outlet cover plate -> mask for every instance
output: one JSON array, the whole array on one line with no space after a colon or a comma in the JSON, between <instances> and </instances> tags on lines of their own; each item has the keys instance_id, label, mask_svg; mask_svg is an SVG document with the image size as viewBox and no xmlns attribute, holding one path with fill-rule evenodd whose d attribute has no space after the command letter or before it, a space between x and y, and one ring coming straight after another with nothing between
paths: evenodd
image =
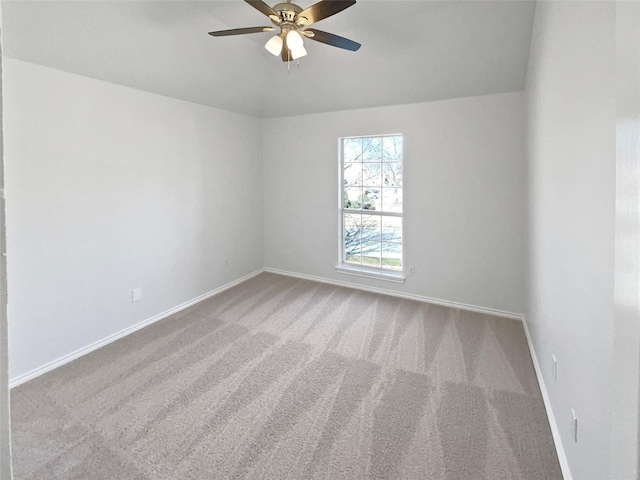
<instances>
[{"instance_id":1,"label":"outlet cover plate","mask_svg":"<svg viewBox=\"0 0 640 480\"><path fill-rule=\"evenodd\" d=\"M137 289L132 290L132 303L134 303L140 301L142 298L142 292L141 288L137 288Z\"/></svg>"}]
</instances>

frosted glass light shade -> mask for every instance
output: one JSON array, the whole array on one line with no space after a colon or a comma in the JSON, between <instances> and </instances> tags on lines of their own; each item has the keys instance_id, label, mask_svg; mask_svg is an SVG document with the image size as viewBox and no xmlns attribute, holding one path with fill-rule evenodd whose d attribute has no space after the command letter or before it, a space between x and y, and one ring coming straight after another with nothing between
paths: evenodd
<instances>
[{"instance_id":1,"label":"frosted glass light shade","mask_svg":"<svg viewBox=\"0 0 640 480\"><path fill-rule=\"evenodd\" d=\"M304 46L300 46L300 47L295 49L291 49L291 55L293 60L295 60L308 54Z\"/></svg>"},{"instance_id":2,"label":"frosted glass light shade","mask_svg":"<svg viewBox=\"0 0 640 480\"><path fill-rule=\"evenodd\" d=\"M266 50L275 56L279 56L281 53L283 45L283 41L281 37L275 34L265 45Z\"/></svg>"},{"instance_id":3,"label":"frosted glass light shade","mask_svg":"<svg viewBox=\"0 0 640 480\"><path fill-rule=\"evenodd\" d=\"M293 51L303 47L303 40L300 34L295 30L290 30L287 34L287 46Z\"/></svg>"}]
</instances>

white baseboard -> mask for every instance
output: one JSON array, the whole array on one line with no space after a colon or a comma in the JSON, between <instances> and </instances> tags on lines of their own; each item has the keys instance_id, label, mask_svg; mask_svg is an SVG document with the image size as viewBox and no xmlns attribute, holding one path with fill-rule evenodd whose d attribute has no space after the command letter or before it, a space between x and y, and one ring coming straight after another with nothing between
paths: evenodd
<instances>
[{"instance_id":1,"label":"white baseboard","mask_svg":"<svg viewBox=\"0 0 640 480\"><path fill-rule=\"evenodd\" d=\"M179 312L195 304L222 292L239 284L261 273L264 270L260 269L222 286L154 316L90 344L19 376L9 380L9 388L15 387L74 360L78 358L113 342L132 333Z\"/></svg>"},{"instance_id":2,"label":"white baseboard","mask_svg":"<svg viewBox=\"0 0 640 480\"><path fill-rule=\"evenodd\" d=\"M435 304L467 311L491 315L521 321L523 318L522 314L515 313L498 310L439 299L408 293L399 292L380 288L367 286L320 277L265 267L263 271L272 273L329 284L376 293L414 300L422 302Z\"/></svg>"},{"instance_id":3,"label":"white baseboard","mask_svg":"<svg viewBox=\"0 0 640 480\"><path fill-rule=\"evenodd\" d=\"M533 344L531 338L526 320L523 315L522 321L531 356L543 399L554 442L564 480L572 480L572 476L564 449L557 423L553 411L542 373Z\"/></svg>"}]
</instances>

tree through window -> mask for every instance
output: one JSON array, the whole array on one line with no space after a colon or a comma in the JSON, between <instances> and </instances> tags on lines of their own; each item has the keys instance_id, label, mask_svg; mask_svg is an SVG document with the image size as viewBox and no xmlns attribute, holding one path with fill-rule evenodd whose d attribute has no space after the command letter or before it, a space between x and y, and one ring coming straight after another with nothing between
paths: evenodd
<instances>
[{"instance_id":1,"label":"tree through window","mask_svg":"<svg viewBox=\"0 0 640 480\"><path fill-rule=\"evenodd\" d=\"M342 192L340 205L342 221L341 252L341 264L345 266L354 266L398 271L402 271L402 167L403 147L401 135L389 135L352 138L342 138L341 143L341 184Z\"/></svg>"}]
</instances>

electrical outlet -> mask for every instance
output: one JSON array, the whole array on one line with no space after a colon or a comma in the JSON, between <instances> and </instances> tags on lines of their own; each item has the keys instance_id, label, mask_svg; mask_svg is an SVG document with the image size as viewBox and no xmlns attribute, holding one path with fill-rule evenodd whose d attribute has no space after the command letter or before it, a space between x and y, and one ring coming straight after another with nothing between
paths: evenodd
<instances>
[{"instance_id":1,"label":"electrical outlet","mask_svg":"<svg viewBox=\"0 0 640 480\"><path fill-rule=\"evenodd\" d=\"M142 292L141 288L137 288L137 289L132 290L132 303L134 303L140 301L142 298Z\"/></svg>"},{"instance_id":2,"label":"electrical outlet","mask_svg":"<svg viewBox=\"0 0 640 480\"><path fill-rule=\"evenodd\" d=\"M553 375L554 381L557 381L557 371L558 367L557 360L555 356L556 355L552 355L553 369Z\"/></svg>"},{"instance_id":3,"label":"electrical outlet","mask_svg":"<svg viewBox=\"0 0 640 480\"><path fill-rule=\"evenodd\" d=\"M574 442L578 443L578 422L575 410L571 408L572 422L572 431L574 439Z\"/></svg>"},{"instance_id":4,"label":"electrical outlet","mask_svg":"<svg viewBox=\"0 0 640 480\"><path fill-rule=\"evenodd\" d=\"M415 274L415 270L414 266L409 266L408 270L408 274L409 276L413 276Z\"/></svg>"}]
</instances>

